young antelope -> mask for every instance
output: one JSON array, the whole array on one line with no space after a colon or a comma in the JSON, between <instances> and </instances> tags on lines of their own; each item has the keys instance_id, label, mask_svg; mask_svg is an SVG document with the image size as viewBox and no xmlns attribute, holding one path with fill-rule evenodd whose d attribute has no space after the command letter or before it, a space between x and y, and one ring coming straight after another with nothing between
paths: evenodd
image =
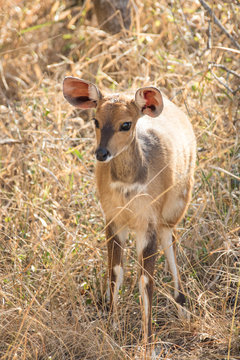
<instances>
[{"instance_id":1,"label":"young antelope","mask_svg":"<svg viewBox=\"0 0 240 360\"><path fill-rule=\"evenodd\" d=\"M182 292L176 261L173 233L176 226L182 218L189 204L192 189L195 163L196 143L192 126L185 113L165 97L161 93L157 88L151 86L138 89L133 97L123 94L103 95L95 85L87 81L72 77L65 77L63 87L63 94L67 101L74 106L81 109L95 108L96 152L97 163L96 168L96 181L100 202L105 215L108 258L110 293L110 308L114 310L120 286L123 279L123 249L129 230L136 232L136 248L140 273L139 286L144 310L143 317L143 326L145 341L150 343L152 339L152 315L153 277L159 242L164 250L172 275L174 286L174 297L177 303L183 305L185 297Z\"/></svg>"}]
</instances>

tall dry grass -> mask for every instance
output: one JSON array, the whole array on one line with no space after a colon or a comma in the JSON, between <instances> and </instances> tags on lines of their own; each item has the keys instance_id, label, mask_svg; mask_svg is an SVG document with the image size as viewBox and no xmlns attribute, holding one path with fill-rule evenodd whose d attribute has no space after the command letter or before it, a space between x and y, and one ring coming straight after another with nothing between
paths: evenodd
<instances>
[{"instance_id":1,"label":"tall dry grass","mask_svg":"<svg viewBox=\"0 0 240 360\"><path fill-rule=\"evenodd\" d=\"M179 264L186 293L190 321L178 321L172 295L171 277L165 267L165 259L160 249L155 280L153 315L156 349L159 359L240 359L240 312L239 289L240 284L239 155L240 104L239 95L239 51L196 1L164 0L158 2L151 0L133 2L133 24L130 32L111 36L98 29L90 0L82 6L73 1L38 1L2 0L0 20L0 215L0 290L1 304L0 327L0 359L142 359L144 352L141 346L141 322L134 243L134 237L130 236L125 253L125 284L119 296L118 331L113 329L106 310L106 250L103 230L104 224L94 185L94 130L87 114L74 110L64 101L61 90L63 77L70 74L94 81L101 89L126 90L149 84L155 84L178 105L183 107L192 121L198 141L198 153L193 198L187 215L178 230L178 250ZM239 23L240 13L238 1L207 1L226 30L239 42ZM208 36L209 20L212 27Z\"/></svg>"}]
</instances>

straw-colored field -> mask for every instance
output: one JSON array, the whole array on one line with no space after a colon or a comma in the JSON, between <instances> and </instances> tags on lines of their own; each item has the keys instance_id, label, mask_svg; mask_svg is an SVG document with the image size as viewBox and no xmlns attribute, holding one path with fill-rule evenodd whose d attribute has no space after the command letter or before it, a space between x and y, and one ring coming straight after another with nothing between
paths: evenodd
<instances>
[{"instance_id":1,"label":"straw-colored field","mask_svg":"<svg viewBox=\"0 0 240 360\"><path fill-rule=\"evenodd\" d=\"M220 29L198 1L190 0L133 0L132 24L130 32L112 35L99 30L91 1L87 0L83 6L76 1L1 0L0 27L0 304L0 359L52 359L56 360L109 359L143 359L141 318L134 236L130 236L125 252L125 281L119 295L118 322L117 330L112 327L106 310L107 260L103 218L96 193L94 179L94 127L89 113L75 110L64 100L62 93L62 81L65 75L74 75L94 82L103 90L125 91L150 84L156 85L189 115L197 137L198 149L193 197L187 215L178 228L178 263L187 298L186 305L190 320L179 321L173 300L171 277L165 266L165 259L160 248L155 275L155 293L153 303L153 325L158 359L240 359L240 203L240 152L240 51L230 38ZM240 9L238 1L206 0L223 27L240 45Z\"/></svg>"}]
</instances>

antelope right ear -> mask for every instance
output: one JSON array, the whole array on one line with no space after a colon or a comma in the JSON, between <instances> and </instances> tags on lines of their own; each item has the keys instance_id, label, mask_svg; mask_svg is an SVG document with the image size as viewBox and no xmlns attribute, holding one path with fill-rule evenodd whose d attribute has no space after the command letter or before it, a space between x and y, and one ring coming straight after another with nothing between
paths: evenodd
<instances>
[{"instance_id":1,"label":"antelope right ear","mask_svg":"<svg viewBox=\"0 0 240 360\"><path fill-rule=\"evenodd\" d=\"M151 117L156 117L162 112L163 108L163 99L160 90L155 87L150 86L152 87L146 87L138 89L135 95L135 103L140 110L143 115L147 115Z\"/></svg>"},{"instance_id":2,"label":"antelope right ear","mask_svg":"<svg viewBox=\"0 0 240 360\"><path fill-rule=\"evenodd\" d=\"M95 108L97 105L98 100L102 98L101 94L97 87L93 84L84 80L74 77L65 77L63 84L63 94L66 100L72 105L78 108L82 109Z\"/></svg>"}]
</instances>

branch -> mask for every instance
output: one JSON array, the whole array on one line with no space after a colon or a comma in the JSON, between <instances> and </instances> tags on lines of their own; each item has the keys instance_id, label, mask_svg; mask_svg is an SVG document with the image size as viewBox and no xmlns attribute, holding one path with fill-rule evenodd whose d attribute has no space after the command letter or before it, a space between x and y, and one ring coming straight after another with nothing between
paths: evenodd
<instances>
[{"instance_id":1,"label":"branch","mask_svg":"<svg viewBox=\"0 0 240 360\"><path fill-rule=\"evenodd\" d=\"M217 63L210 62L210 66L212 67L216 67L221 68L228 72L229 73L230 73L240 78L240 74L239 74L236 72L227 68L226 66L219 64L215 64Z\"/></svg>"},{"instance_id":2,"label":"branch","mask_svg":"<svg viewBox=\"0 0 240 360\"><path fill-rule=\"evenodd\" d=\"M220 167L210 165L210 168L212 168L220 172L222 172L236 179L236 180L240 181L240 177L235 175L232 173Z\"/></svg>"},{"instance_id":3,"label":"branch","mask_svg":"<svg viewBox=\"0 0 240 360\"><path fill-rule=\"evenodd\" d=\"M207 49L211 49L212 47L212 29L211 22L209 19L208 30L208 36Z\"/></svg>"},{"instance_id":4,"label":"branch","mask_svg":"<svg viewBox=\"0 0 240 360\"><path fill-rule=\"evenodd\" d=\"M235 94L238 89L236 90L235 91L230 88L229 87L226 83L222 81L219 77L214 74L210 68L210 71L214 78L227 89L230 93Z\"/></svg>"},{"instance_id":5,"label":"branch","mask_svg":"<svg viewBox=\"0 0 240 360\"><path fill-rule=\"evenodd\" d=\"M223 26L221 23L214 14L212 10L204 0L199 0L201 4L209 13L212 18L213 18L214 22L226 35L239 50L240 50L240 46L239 44L232 36Z\"/></svg>"},{"instance_id":6,"label":"branch","mask_svg":"<svg viewBox=\"0 0 240 360\"><path fill-rule=\"evenodd\" d=\"M216 64L212 62L209 62L209 64L208 68L215 79L219 82L225 87L226 87L228 91L232 93L234 96L240 89L240 85L237 89L233 90L224 82L218 77L213 73L212 68L214 67L221 68L227 72L229 76L229 73L232 74L237 77L240 78L240 74L239 74L236 72L227 68L226 66L220 64Z\"/></svg>"},{"instance_id":7,"label":"branch","mask_svg":"<svg viewBox=\"0 0 240 360\"><path fill-rule=\"evenodd\" d=\"M7 139L0 139L0 145L4 145L7 144L9 145L17 143L22 143L22 142L21 140L17 140L9 138L5 138Z\"/></svg>"}]
</instances>

